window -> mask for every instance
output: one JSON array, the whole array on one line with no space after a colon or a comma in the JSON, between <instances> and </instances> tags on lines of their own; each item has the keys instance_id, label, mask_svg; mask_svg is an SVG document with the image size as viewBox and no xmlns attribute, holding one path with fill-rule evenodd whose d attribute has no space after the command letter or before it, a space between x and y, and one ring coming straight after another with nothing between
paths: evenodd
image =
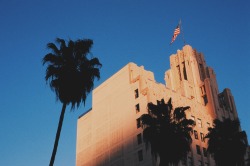
<instances>
[{"instance_id":1,"label":"window","mask_svg":"<svg viewBox=\"0 0 250 166\"><path fill-rule=\"evenodd\" d=\"M182 62L183 67L183 71L184 79L187 80L187 75L186 71L185 62Z\"/></svg>"},{"instance_id":2,"label":"window","mask_svg":"<svg viewBox=\"0 0 250 166\"><path fill-rule=\"evenodd\" d=\"M198 133L195 129L194 131L194 135L195 139L198 139Z\"/></svg>"},{"instance_id":3,"label":"window","mask_svg":"<svg viewBox=\"0 0 250 166\"><path fill-rule=\"evenodd\" d=\"M204 157L207 157L207 149L203 147L203 153Z\"/></svg>"},{"instance_id":4,"label":"window","mask_svg":"<svg viewBox=\"0 0 250 166\"><path fill-rule=\"evenodd\" d=\"M141 122L139 117L137 120L136 118L137 128L139 128L141 127Z\"/></svg>"},{"instance_id":5,"label":"window","mask_svg":"<svg viewBox=\"0 0 250 166\"><path fill-rule=\"evenodd\" d=\"M180 82L182 80L181 75L180 66L179 65L175 66L177 67L179 78Z\"/></svg>"},{"instance_id":6,"label":"window","mask_svg":"<svg viewBox=\"0 0 250 166\"><path fill-rule=\"evenodd\" d=\"M137 88L134 92L135 95L135 99L139 97L139 92Z\"/></svg>"},{"instance_id":7,"label":"window","mask_svg":"<svg viewBox=\"0 0 250 166\"><path fill-rule=\"evenodd\" d=\"M196 145L196 148L197 154L201 155L201 153L200 146L198 145Z\"/></svg>"},{"instance_id":8,"label":"window","mask_svg":"<svg viewBox=\"0 0 250 166\"><path fill-rule=\"evenodd\" d=\"M138 152L138 160L141 161L143 160L143 152L144 151L140 150Z\"/></svg>"},{"instance_id":9,"label":"window","mask_svg":"<svg viewBox=\"0 0 250 166\"><path fill-rule=\"evenodd\" d=\"M198 127L202 128L202 123L201 119L197 119L197 123Z\"/></svg>"},{"instance_id":10,"label":"window","mask_svg":"<svg viewBox=\"0 0 250 166\"><path fill-rule=\"evenodd\" d=\"M207 105L208 102L207 95L203 95L205 96L201 96L203 97L204 105Z\"/></svg>"},{"instance_id":11,"label":"window","mask_svg":"<svg viewBox=\"0 0 250 166\"><path fill-rule=\"evenodd\" d=\"M205 142L204 134L202 133L200 133L200 137L202 142Z\"/></svg>"},{"instance_id":12,"label":"window","mask_svg":"<svg viewBox=\"0 0 250 166\"><path fill-rule=\"evenodd\" d=\"M204 69L203 64L199 64L200 80L201 78L202 82L205 78L205 73Z\"/></svg>"},{"instance_id":13,"label":"window","mask_svg":"<svg viewBox=\"0 0 250 166\"><path fill-rule=\"evenodd\" d=\"M137 104L135 105L136 113L140 112L140 108L139 104Z\"/></svg>"},{"instance_id":14,"label":"window","mask_svg":"<svg viewBox=\"0 0 250 166\"><path fill-rule=\"evenodd\" d=\"M142 136L140 132L137 136L137 141L139 146L142 142Z\"/></svg>"}]
</instances>

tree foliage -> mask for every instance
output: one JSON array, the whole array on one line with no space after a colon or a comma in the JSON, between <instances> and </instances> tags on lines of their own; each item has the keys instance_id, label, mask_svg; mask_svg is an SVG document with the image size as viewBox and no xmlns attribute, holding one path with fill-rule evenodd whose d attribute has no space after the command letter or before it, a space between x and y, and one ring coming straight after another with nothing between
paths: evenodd
<instances>
[{"instance_id":1,"label":"tree foliage","mask_svg":"<svg viewBox=\"0 0 250 166\"><path fill-rule=\"evenodd\" d=\"M71 104L73 109L75 105L78 107L81 102L85 102L87 96L93 88L95 78L99 79L100 75L99 68L102 66L97 57L89 59L87 55L89 55L91 48L93 44L93 41L89 39L79 40L75 41L69 40L67 44L64 39L57 38L55 42L61 46L57 47L55 43L48 43L47 47L52 51L43 57L43 64L48 64L45 78L47 82L49 82L51 88L56 94L57 99L66 104L66 105Z\"/></svg>"},{"instance_id":2,"label":"tree foliage","mask_svg":"<svg viewBox=\"0 0 250 166\"><path fill-rule=\"evenodd\" d=\"M141 116L141 120L143 128L143 137L146 144L146 149L150 145L152 154L155 158L160 157L160 166L166 166L169 164L176 164L184 157L185 157L190 150L190 146L192 142L192 137L191 139L190 133L194 125L194 121L186 118L185 111L191 107L178 107L173 109L172 103L170 98L166 104L164 100L158 101L156 105L152 103L148 103L148 114L144 114Z\"/></svg>"},{"instance_id":3,"label":"tree foliage","mask_svg":"<svg viewBox=\"0 0 250 166\"><path fill-rule=\"evenodd\" d=\"M215 161L218 166L243 166L244 164L244 156L246 152L246 149L248 145L247 140L247 136L245 132L246 131L240 131L240 121L237 119L233 120L229 119L224 119L226 120L222 121L215 119L213 123L213 127L208 128L208 133L205 138L208 138L208 152L212 154L214 157Z\"/></svg>"},{"instance_id":4,"label":"tree foliage","mask_svg":"<svg viewBox=\"0 0 250 166\"><path fill-rule=\"evenodd\" d=\"M59 140L64 117L66 106L70 104L72 110L75 106L78 107L83 102L85 103L86 98L89 93L93 90L95 78L100 79L100 72L99 70L102 65L97 58L87 58L93 45L93 41L89 39L83 39L75 41L69 40L67 44L64 39L56 38L56 44L52 43L48 43L47 46L51 52L45 55L43 59L43 65L47 65L45 80L49 82L50 88L56 93L56 98L60 100L63 105L60 117L57 131L53 150L50 162L50 166L54 164L56 154ZM57 43L59 46L58 48Z\"/></svg>"}]
</instances>

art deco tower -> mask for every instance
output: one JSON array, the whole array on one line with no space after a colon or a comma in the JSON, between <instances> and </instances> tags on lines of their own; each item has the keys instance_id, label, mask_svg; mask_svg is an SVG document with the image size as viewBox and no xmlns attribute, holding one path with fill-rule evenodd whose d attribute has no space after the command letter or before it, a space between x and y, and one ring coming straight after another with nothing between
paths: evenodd
<instances>
[{"instance_id":1,"label":"art deco tower","mask_svg":"<svg viewBox=\"0 0 250 166\"><path fill-rule=\"evenodd\" d=\"M222 93L219 93L215 74L212 68L207 66L203 54L198 52L187 44L182 50L178 50L177 53L170 56L170 69L166 71L165 76L166 85L156 82L152 72L145 70L143 66L139 67L133 63L128 64L104 82L93 91L92 108L78 119L77 132L76 165L81 166L154 166L158 162L151 156L150 149L146 150L142 138L142 129L140 125L140 116L147 112L147 103L152 102L154 103L163 98L167 101L171 96L174 107L183 106L189 106L192 108L187 111L187 118L195 120L196 124L192 134L192 151L188 154L187 158L180 162L180 165L215 165L213 159L207 153L207 142L203 137L208 133L207 128L211 126L214 118L229 118L233 119L237 117L237 113L233 97L229 89L225 89Z\"/></svg>"}]
</instances>

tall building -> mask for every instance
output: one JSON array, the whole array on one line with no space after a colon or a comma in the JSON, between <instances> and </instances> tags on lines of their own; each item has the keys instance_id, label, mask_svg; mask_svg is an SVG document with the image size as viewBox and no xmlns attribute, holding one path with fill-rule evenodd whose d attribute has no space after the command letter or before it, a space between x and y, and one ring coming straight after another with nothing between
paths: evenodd
<instances>
[{"instance_id":1,"label":"tall building","mask_svg":"<svg viewBox=\"0 0 250 166\"><path fill-rule=\"evenodd\" d=\"M188 106L192 107L186 113L188 119L193 119L196 123L192 135L192 149L186 158L179 165L195 165L197 166L202 165L206 166L215 164L212 158L207 153L207 142L203 137L208 133L207 128L212 125L214 118L224 119L225 118L237 119L237 113L234 100L229 88L219 92L215 73L212 68L207 66L203 54L198 52L189 45L185 45L182 50L177 50L177 53L170 56L170 69L165 72L165 80L166 84L157 83L152 72L145 70L143 66L138 67L134 62L128 64L104 82L99 86L93 90L92 109L79 117L77 127L76 166L155 166L157 161L151 155L150 149L146 150L142 137L142 129L140 125L140 115L148 113L147 106L149 102L155 103L163 98L166 102L170 98L172 98L172 103L174 107L183 106Z\"/></svg>"}]
</instances>

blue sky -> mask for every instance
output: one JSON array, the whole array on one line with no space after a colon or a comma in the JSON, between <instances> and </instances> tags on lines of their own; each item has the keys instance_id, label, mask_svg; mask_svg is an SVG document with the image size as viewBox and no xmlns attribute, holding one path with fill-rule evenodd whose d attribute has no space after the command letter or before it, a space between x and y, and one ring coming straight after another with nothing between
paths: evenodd
<instances>
[{"instance_id":1,"label":"blue sky","mask_svg":"<svg viewBox=\"0 0 250 166\"><path fill-rule=\"evenodd\" d=\"M234 96L242 128L250 136L250 110L247 106L250 99L250 90L249 86L250 78L250 1L245 0L209 1L186 0L172 1L160 0L156 1L144 0L63 0L59 1L53 0L49 1L27 0L0 0L0 54L1 58L0 63L1 78L0 87L0 165L9 166L41 166L48 165L53 145L62 103L56 102L54 94L46 84L44 77L46 68L41 63L43 56L47 53L46 44L54 41L56 37L75 40L81 38L88 38L93 39L94 43L92 51L93 55L99 58L103 66L101 70L101 79L95 83L96 87L129 62L134 62L155 73L155 77L158 82L164 83L164 73L169 67L169 55L184 47L180 35L171 47L169 45L174 29L181 17L185 41L199 52L204 52L207 64L215 70L220 92L225 88L230 88ZM56 159L55 166L71 166L75 165L76 128L78 116L91 107L91 94L84 105L74 111L67 110L65 117Z\"/></svg>"}]
</instances>

